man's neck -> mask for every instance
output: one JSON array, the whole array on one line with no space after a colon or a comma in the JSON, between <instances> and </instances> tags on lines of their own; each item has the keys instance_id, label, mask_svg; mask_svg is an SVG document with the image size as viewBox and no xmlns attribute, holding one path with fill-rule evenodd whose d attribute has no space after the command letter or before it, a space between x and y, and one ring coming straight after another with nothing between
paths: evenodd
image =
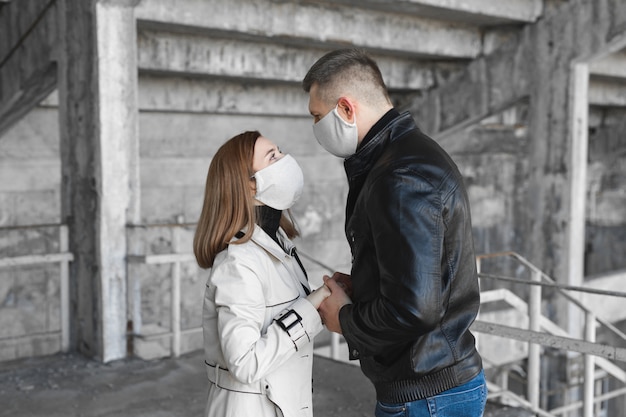
<instances>
[{"instance_id":1,"label":"man's neck","mask_svg":"<svg viewBox=\"0 0 626 417\"><path fill-rule=\"evenodd\" d=\"M360 142L358 146L357 150L360 149L375 136L392 120L400 114L394 107L389 107L385 113L381 114L379 118L374 122L370 128L367 133Z\"/></svg>"}]
</instances>

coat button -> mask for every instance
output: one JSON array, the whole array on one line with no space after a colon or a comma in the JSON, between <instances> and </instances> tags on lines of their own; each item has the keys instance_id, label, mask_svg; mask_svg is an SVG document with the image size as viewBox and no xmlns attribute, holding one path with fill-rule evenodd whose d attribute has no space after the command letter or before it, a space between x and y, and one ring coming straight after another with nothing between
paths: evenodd
<instances>
[{"instance_id":1,"label":"coat button","mask_svg":"<svg viewBox=\"0 0 626 417\"><path fill-rule=\"evenodd\" d=\"M359 358L359 351L357 349L353 349L352 352L352 356L355 358Z\"/></svg>"}]
</instances>

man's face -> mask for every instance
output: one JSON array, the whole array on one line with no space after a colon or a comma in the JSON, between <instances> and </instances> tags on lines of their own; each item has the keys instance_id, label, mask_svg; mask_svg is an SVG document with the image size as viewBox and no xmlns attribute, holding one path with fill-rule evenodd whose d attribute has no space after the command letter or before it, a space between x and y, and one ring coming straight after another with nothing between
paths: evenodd
<instances>
[{"instance_id":1,"label":"man's face","mask_svg":"<svg viewBox=\"0 0 626 417\"><path fill-rule=\"evenodd\" d=\"M309 94L309 111L314 119L314 123L316 123L327 114L335 107L333 106L329 106L320 99L318 91L318 85L314 84L311 88Z\"/></svg>"}]
</instances>

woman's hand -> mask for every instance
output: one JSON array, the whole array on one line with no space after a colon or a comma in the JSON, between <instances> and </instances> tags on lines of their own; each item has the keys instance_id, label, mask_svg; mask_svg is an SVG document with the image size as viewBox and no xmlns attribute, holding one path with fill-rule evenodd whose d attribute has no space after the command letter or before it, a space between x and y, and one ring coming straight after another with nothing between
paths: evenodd
<instances>
[{"instance_id":1,"label":"woman's hand","mask_svg":"<svg viewBox=\"0 0 626 417\"><path fill-rule=\"evenodd\" d=\"M312 292L306 297L308 301L312 303L316 310L320 305L331 293L329 288L324 284Z\"/></svg>"},{"instance_id":2,"label":"woman's hand","mask_svg":"<svg viewBox=\"0 0 626 417\"><path fill-rule=\"evenodd\" d=\"M339 312L344 305L353 303L343 288L335 279L324 276L323 278L326 286L331 290L331 296L324 299L318 311L319 311L322 321L330 331L337 333L342 334L342 330L339 320Z\"/></svg>"}]
</instances>

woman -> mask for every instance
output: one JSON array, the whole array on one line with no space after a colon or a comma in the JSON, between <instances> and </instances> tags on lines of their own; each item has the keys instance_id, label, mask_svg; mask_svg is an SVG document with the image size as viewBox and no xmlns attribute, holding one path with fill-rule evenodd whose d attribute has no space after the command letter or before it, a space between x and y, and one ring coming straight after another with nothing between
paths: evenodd
<instances>
[{"instance_id":1,"label":"woman","mask_svg":"<svg viewBox=\"0 0 626 417\"><path fill-rule=\"evenodd\" d=\"M216 153L210 165L206 183L204 203L194 239L194 252L199 265L210 270L205 292L203 322L205 356L208 378L210 382L205 415L210 417L285 416L312 416L312 375L313 339L323 328L317 309L322 300L330 294L326 285L311 293L304 269L298 258L292 240L298 234L287 211L302 193L303 173L292 156L282 154L275 144L257 132L245 132L227 141Z\"/></svg>"}]
</instances>

